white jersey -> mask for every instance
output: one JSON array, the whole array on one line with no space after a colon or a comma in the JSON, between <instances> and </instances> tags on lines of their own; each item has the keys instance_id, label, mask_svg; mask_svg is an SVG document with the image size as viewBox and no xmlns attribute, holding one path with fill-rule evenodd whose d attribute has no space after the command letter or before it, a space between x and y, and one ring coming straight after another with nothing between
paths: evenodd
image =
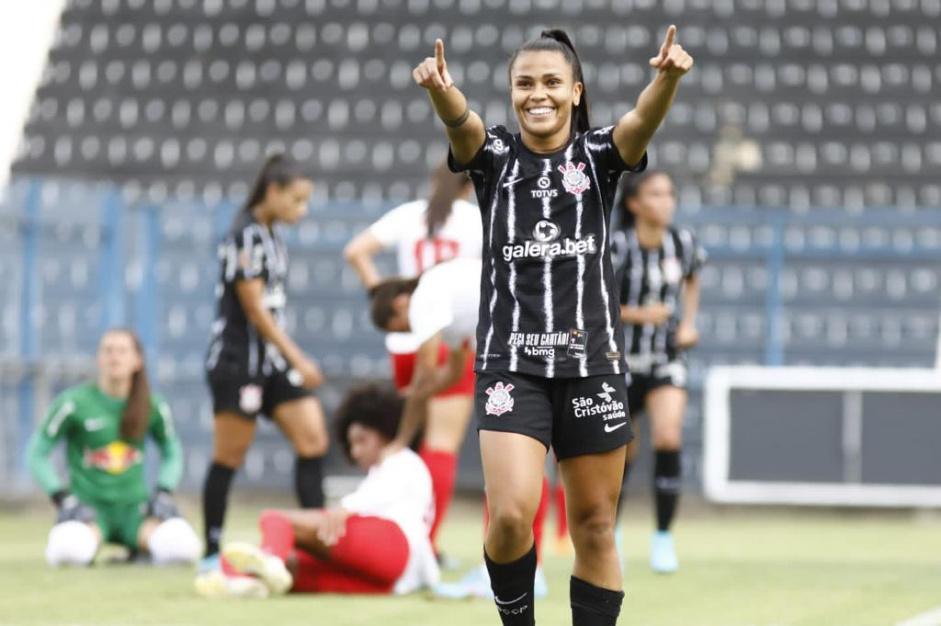
<instances>
[{"instance_id":1,"label":"white jersey","mask_svg":"<svg viewBox=\"0 0 941 626\"><path fill-rule=\"evenodd\" d=\"M409 557L405 570L394 586L394 593L405 594L440 582L440 571L429 537L434 514L434 499L430 474L422 459L410 449L405 449L389 457L369 470L366 477L356 490L341 500L341 507L359 515L377 517L390 520L398 525L406 537L409 547Z\"/></svg>"},{"instance_id":2,"label":"white jersey","mask_svg":"<svg viewBox=\"0 0 941 626\"><path fill-rule=\"evenodd\" d=\"M417 200L397 206L371 225L369 230L385 249L395 249L398 275L404 278L413 278L441 262L459 258L481 259L482 246L482 225L479 207L463 200L453 202L451 214L433 239L428 239L426 217L428 202L424 200ZM400 354L416 352L419 343L407 333L389 333L386 337L386 345L389 352Z\"/></svg>"},{"instance_id":3,"label":"white jersey","mask_svg":"<svg viewBox=\"0 0 941 626\"><path fill-rule=\"evenodd\" d=\"M480 285L482 266L479 259L457 259L436 266L421 275L417 287L411 296L409 307L409 321L412 334L420 344L440 331L442 335L442 341L451 348L458 348L465 344L472 348L476 348L476 334L479 311Z\"/></svg>"}]
</instances>

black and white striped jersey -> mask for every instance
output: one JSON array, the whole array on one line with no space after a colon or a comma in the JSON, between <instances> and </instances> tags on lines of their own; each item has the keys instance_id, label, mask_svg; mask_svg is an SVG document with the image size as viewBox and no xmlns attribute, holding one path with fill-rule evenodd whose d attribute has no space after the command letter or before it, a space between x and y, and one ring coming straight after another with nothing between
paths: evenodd
<instances>
[{"instance_id":1,"label":"black and white striped jersey","mask_svg":"<svg viewBox=\"0 0 941 626\"><path fill-rule=\"evenodd\" d=\"M501 125L487 128L485 143L468 165L457 165L451 156L448 161L453 171L467 170L475 186L482 217L484 241L479 321L477 329L477 371L507 371L547 377L582 377L623 372L623 345L618 304L618 291L610 255L608 223L619 175L628 169L613 143L611 127L576 133L565 147L552 154L534 154L523 144L519 135L510 133ZM646 155L634 169L641 172L646 166Z\"/></svg>"},{"instance_id":2,"label":"black and white striped jersey","mask_svg":"<svg viewBox=\"0 0 941 626\"><path fill-rule=\"evenodd\" d=\"M288 264L287 250L278 225L270 229L256 219L250 211L241 211L235 218L219 249L221 269L220 280L216 287L217 309L206 365L210 371L221 361L235 362L251 376L271 374L274 370L287 371L287 363L275 346L266 343L247 317L238 299L235 287L239 280L261 279L265 282L264 303L279 324L283 325L286 300L285 284Z\"/></svg>"},{"instance_id":3,"label":"black and white striped jersey","mask_svg":"<svg viewBox=\"0 0 941 626\"><path fill-rule=\"evenodd\" d=\"M651 366L674 360L677 355L676 332L680 319L681 297L685 280L694 277L705 263L707 255L689 230L671 227L665 232L660 248L648 250L639 244L636 232L632 227L612 233L612 246L616 270L620 284L620 303L629 306L640 306L661 303L673 309L673 314L664 324L628 324L624 325L625 345L632 371L642 372Z\"/></svg>"}]
</instances>

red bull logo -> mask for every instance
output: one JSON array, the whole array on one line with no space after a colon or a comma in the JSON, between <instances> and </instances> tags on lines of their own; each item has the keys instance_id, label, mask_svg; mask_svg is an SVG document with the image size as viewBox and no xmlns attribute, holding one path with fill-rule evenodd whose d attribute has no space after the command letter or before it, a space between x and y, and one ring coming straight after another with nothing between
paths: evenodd
<instances>
[{"instance_id":1,"label":"red bull logo","mask_svg":"<svg viewBox=\"0 0 941 626\"><path fill-rule=\"evenodd\" d=\"M122 441L115 441L98 449L85 451L84 462L87 467L94 467L115 475L123 473L133 466L142 462L143 454L139 449Z\"/></svg>"}]
</instances>

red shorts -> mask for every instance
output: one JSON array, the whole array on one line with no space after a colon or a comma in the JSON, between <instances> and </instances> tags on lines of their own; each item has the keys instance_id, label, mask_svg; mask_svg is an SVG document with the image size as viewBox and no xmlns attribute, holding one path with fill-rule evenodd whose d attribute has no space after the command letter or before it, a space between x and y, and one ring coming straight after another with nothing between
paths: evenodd
<instances>
[{"instance_id":1,"label":"red shorts","mask_svg":"<svg viewBox=\"0 0 941 626\"><path fill-rule=\"evenodd\" d=\"M397 389L401 390L407 388L410 384L414 374L416 358L416 353L398 354L393 353L389 355L392 360L394 382ZM474 364L475 358L472 353L467 360L464 376L459 382L434 397L468 396L474 397L475 379ZM438 365L443 365L448 361L449 349L443 342L439 349Z\"/></svg>"}]
</instances>

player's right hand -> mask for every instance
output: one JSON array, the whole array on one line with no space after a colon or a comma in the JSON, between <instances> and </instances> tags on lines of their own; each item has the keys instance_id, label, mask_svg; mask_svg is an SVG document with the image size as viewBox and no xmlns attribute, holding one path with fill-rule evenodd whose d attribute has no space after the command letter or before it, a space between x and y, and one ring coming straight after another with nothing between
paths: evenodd
<instances>
[{"instance_id":1,"label":"player's right hand","mask_svg":"<svg viewBox=\"0 0 941 626\"><path fill-rule=\"evenodd\" d=\"M418 85L429 90L435 90L444 92L450 89L454 83L447 69L447 65L444 54L444 43L440 38L436 40L434 57L428 57L417 66L413 71L413 78Z\"/></svg>"},{"instance_id":2,"label":"player's right hand","mask_svg":"<svg viewBox=\"0 0 941 626\"><path fill-rule=\"evenodd\" d=\"M317 364L313 361L305 358L299 363L295 365L295 370L301 375L303 382L303 386L312 389L320 387L324 382L324 378L321 370Z\"/></svg>"},{"instance_id":3,"label":"player's right hand","mask_svg":"<svg viewBox=\"0 0 941 626\"><path fill-rule=\"evenodd\" d=\"M68 521L78 521L84 523L94 522L96 518L95 510L83 503L79 500L77 496L71 493L66 490L62 490L53 495L52 498L58 509L56 519L56 524Z\"/></svg>"}]
</instances>

